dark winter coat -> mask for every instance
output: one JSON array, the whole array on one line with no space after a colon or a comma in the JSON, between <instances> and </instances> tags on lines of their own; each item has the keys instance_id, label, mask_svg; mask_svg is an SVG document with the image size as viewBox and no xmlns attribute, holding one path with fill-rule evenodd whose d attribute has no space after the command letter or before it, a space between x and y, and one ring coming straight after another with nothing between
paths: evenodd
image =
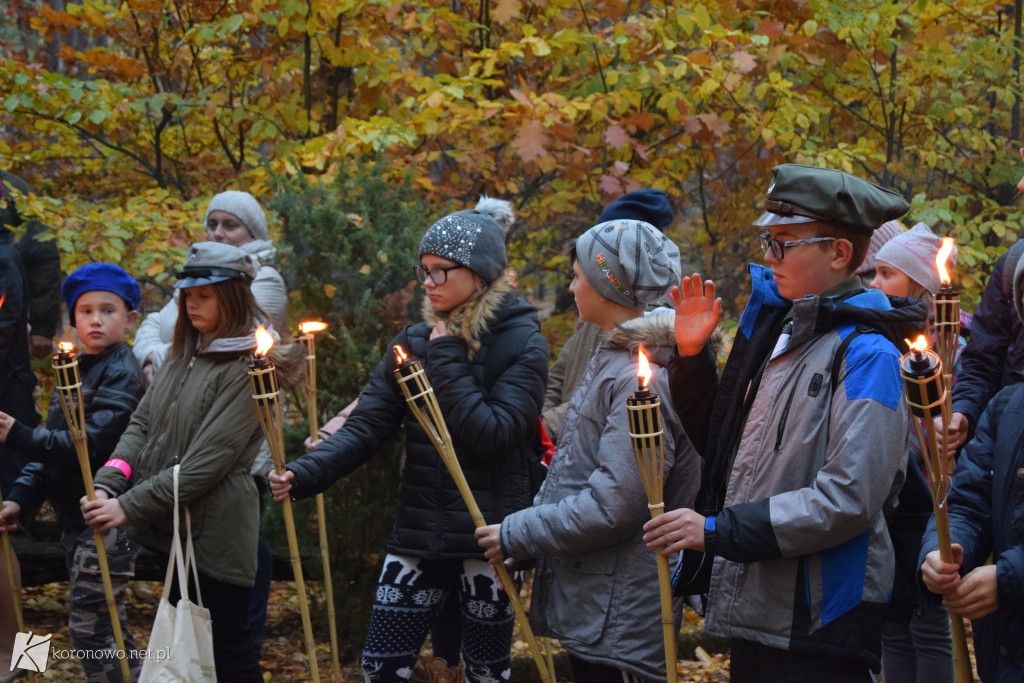
<instances>
[{"instance_id":1,"label":"dark winter coat","mask_svg":"<svg viewBox=\"0 0 1024 683\"><path fill-rule=\"evenodd\" d=\"M435 559L484 558L474 536L475 525L445 465L408 408L394 376L396 362L392 347L398 344L412 358L422 362L450 431L460 464L486 522L499 524L507 514L529 506L541 479L535 436L547 379L548 346L540 331L535 307L514 295L510 284L501 279L481 297L464 305L464 336L447 335L430 341L431 323L423 322L405 328L388 344L388 351L360 396L358 406L341 429L313 451L287 465L296 476L291 495L300 498L318 493L369 460L404 423L406 430L406 457L402 470L397 516L387 550L393 553ZM450 317L449 332L456 332Z\"/></svg>"},{"instance_id":2,"label":"dark winter coat","mask_svg":"<svg viewBox=\"0 0 1024 683\"><path fill-rule=\"evenodd\" d=\"M708 517L704 542L714 558L705 631L720 636L742 638L785 650L834 656L878 668L880 658L881 628L894 571L892 548L883 514L894 506L907 461L908 413L903 401L898 349L882 334L867 332L867 326L897 339L925 329L927 311L919 300L888 299L880 292L857 287L836 297L807 296L793 303L780 297L768 269L751 265L753 289L720 383L717 387L711 355L677 359L672 368L673 396L687 432L706 458L697 511ZM794 323L788 348L774 359L766 361L790 315ZM694 419L710 411L688 408L713 401L709 420ZM834 360L842 352L833 389Z\"/></svg>"},{"instance_id":3,"label":"dark winter coat","mask_svg":"<svg viewBox=\"0 0 1024 683\"><path fill-rule=\"evenodd\" d=\"M47 497L54 505L62 528L66 530L83 529L85 525L79 502L85 492L82 474L72 437L59 401L58 393L54 392L50 403L46 427L32 428L19 422L14 424L8 436L8 444L32 460L22 471L8 495L9 499L19 503L25 511L34 509ZM122 342L105 349L103 353L79 355L83 405L85 409L87 442L92 474L108 460L146 389L141 368L128 343Z\"/></svg>"},{"instance_id":4,"label":"dark winter coat","mask_svg":"<svg viewBox=\"0 0 1024 683\"><path fill-rule=\"evenodd\" d=\"M986 405L999 390L1011 383L1010 374L1015 371L1024 371L1024 326L1015 311L1012 302L1003 290L1004 269L1007 256L1004 252L995 263L973 318L969 340L961 355L962 369L953 390L952 410L967 416L971 429L975 428Z\"/></svg>"},{"instance_id":5,"label":"dark winter coat","mask_svg":"<svg viewBox=\"0 0 1024 683\"><path fill-rule=\"evenodd\" d=\"M36 379L30 365L27 322L28 310L28 297L22 266L13 244L13 233L0 224L0 295L3 299L0 309L0 410L32 427L39 423L39 417L35 410L33 395ZM28 461L9 445L0 444L0 479L5 493Z\"/></svg>"},{"instance_id":6,"label":"dark winter coat","mask_svg":"<svg viewBox=\"0 0 1024 683\"><path fill-rule=\"evenodd\" d=\"M60 324L61 304L61 285L60 256L55 239L41 239L48 227L30 216L23 216L19 210L14 196L15 190L25 196L32 194L32 188L19 176L0 170L0 230L5 226L17 230L22 235L16 245L25 274L25 296L28 307L28 320L32 334L51 338L55 336Z\"/></svg>"},{"instance_id":7,"label":"dark winter coat","mask_svg":"<svg viewBox=\"0 0 1024 683\"><path fill-rule=\"evenodd\" d=\"M958 458L948 497L950 539L964 548L961 576L984 564L992 554L997 568L998 611L973 622L974 644L980 678L986 683L1018 683L1024 679L1024 533L1024 384L1018 383L1004 389L992 400L980 418L973 440L966 444ZM928 553L938 549L934 517L929 523L918 561L919 568ZM1019 373L1015 378L1018 382L1024 379Z\"/></svg>"}]
</instances>

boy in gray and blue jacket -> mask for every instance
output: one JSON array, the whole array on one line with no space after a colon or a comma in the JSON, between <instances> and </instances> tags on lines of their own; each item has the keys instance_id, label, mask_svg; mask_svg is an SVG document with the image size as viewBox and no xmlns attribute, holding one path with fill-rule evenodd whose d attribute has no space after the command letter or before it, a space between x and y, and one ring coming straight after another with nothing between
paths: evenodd
<instances>
[{"instance_id":1,"label":"boy in gray and blue jacket","mask_svg":"<svg viewBox=\"0 0 1024 683\"><path fill-rule=\"evenodd\" d=\"M865 290L854 272L865 256L874 228L907 212L908 204L896 194L840 171L788 164L773 168L763 214L754 224L768 230L758 237L770 269L750 265L753 288L720 382L706 341L722 313L712 283L686 277L676 295L676 356L670 372L675 407L705 461L701 490L695 508L674 510L646 524L648 546L668 544L661 552L687 551L677 575L677 590L687 594L709 592L704 632L731 639L732 681L872 681L869 670L879 668L882 624L894 574L894 559L884 514L894 504L904 477L908 431L896 341L923 329L928 311L917 299L890 299L877 290Z\"/></svg>"}]
</instances>

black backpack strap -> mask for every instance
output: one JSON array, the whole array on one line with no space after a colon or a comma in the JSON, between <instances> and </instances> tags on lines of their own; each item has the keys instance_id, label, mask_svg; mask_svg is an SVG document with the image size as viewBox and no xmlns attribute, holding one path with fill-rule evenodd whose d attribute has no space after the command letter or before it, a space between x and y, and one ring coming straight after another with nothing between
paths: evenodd
<instances>
[{"instance_id":1,"label":"black backpack strap","mask_svg":"<svg viewBox=\"0 0 1024 683\"><path fill-rule=\"evenodd\" d=\"M1012 245L1006 253L1006 258L1003 265L1002 278L1002 290L1005 296L1012 301L1013 297L1012 293L1013 283L1013 279L1017 265L1022 255L1024 255L1024 239L1021 239Z\"/></svg>"},{"instance_id":2,"label":"black backpack strap","mask_svg":"<svg viewBox=\"0 0 1024 683\"><path fill-rule=\"evenodd\" d=\"M830 377L831 393L834 394L838 386L840 370L847 351L850 345L855 338L863 334L877 333L877 331L869 326L865 325L858 325L839 345L834 353Z\"/></svg>"}]
</instances>

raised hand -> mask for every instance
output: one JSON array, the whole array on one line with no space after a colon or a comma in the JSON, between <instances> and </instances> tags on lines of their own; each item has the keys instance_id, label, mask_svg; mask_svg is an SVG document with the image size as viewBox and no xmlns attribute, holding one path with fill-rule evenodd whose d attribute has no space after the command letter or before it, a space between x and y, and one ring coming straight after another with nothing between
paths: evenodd
<instances>
[{"instance_id":1,"label":"raised hand","mask_svg":"<svg viewBox=\"0 0 1024 683\"><path fill-rule=\"evenodd\" d=\"M678 353L682 356L693 356L699 354L721 319L721 299L715 297L715 286L711 279L702 283L700 275L695 273L691 276L684 276L679 287L673 288L671 295L675 304L675 334Z\"/></svg>"}]
</instances>

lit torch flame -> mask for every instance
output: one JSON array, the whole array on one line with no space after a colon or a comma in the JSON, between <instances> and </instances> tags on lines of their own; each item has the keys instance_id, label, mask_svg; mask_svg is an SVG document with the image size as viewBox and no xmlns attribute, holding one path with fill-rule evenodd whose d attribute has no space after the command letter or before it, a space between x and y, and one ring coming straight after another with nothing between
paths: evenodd
<instances>
[{"instance_id":1,"label":"lit torch flame","mask_svg":"<svg viewBox=\"0 0 1024 683\"><path fill-rule=\"evenodd\" d=\"M646 389L652 377L652 371L646 355L641 344L639 348L638 359L638 378L643 388Z\"/></svg>"},{"instance_id":2,"label":"lit torch flame","mask_svg":"<svg viewBox=\"0 0 1024 683\"><path fill-rule=\"evenodd\" d=\"M915 351L919 352L928 349L928 342L925 336L922 334L917 337L912 343L910 340L904 339L911 351Z\"/></svg>"},{"instance_id":3,"label":"lit torch flame","mask_svg":"<svg viewBox=\"0 0 1024 683\"><path fill-rule=\"evenodd\" d=\"M394 349L397 363L400 364L404 363L408 358L407 354L403 350L399 345L394 345Z\"/></svg>"},{"instance_id":4,"label":"lit torch flame","mask_svg":"<svg viewBox=\"0 0 1024 683\"><path fill-rule=\"evenodd\" d=\"M60 341L62 342L58 342L59 349L61 353L70 354L73 350L74 346L72 342Z\"/></svg>"},{"instance_id":5,"label":"lit torch flame","mask_svg":"<svg viewBox=\"0 0 1024 683\"><path fill-rule=\"evenodd\" d=\"M2 293L0 293L0 308L2 308L6 296L6 292L5 291Z\"/></svg>"},{"instance_id":6,"label":"lit torch flame","mask_svg":"<svg viewBox=\"0 0 1024 683\"><path fill-rule=\"evenodd\" d=\"M950 283L951 279L946 267L946 262L952 252L954 245L954 240L949 237L942 238L942 245L936 257L936 263L941 283L945 285Z\"/></svg>"},{"instance_id":7,"label":"lit torch flame","mask_svg":"<svg viewBox=\"0 0 1024 683\"><path fill-rule=\"evenodd\" d=\"M262 357L267 354L274 343L273 337L267 331L264 326L260 325L255 332L256 345L257 343L256 355Z\"/></svg>"},{"instance_id":8,"label":"lit torch flame","mask_svg":"<svg viewBox=\"0 0 1024 683\"><path fill-rule=\"evenodd\" d=\"M308 321L300 323L299 328L303 335L317 333L322 331L327 328L327 323L316 321Z\"/></svg>"}]
</instances>

